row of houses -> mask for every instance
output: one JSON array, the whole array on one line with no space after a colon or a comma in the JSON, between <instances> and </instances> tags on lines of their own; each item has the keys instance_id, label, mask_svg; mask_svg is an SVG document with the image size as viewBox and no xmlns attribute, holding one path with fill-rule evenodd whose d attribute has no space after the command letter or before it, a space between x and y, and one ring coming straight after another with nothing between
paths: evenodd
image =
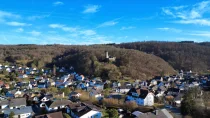
<instances>
[{"instance_id":1,"label":"row of houses","mask_svg":"<svg viewBox=\"0 0 210 118\"><path fill-rule=\"evenodd\" d=\"M95 106L90 103L81 103L83 102L74 103L69 100L53 100L55 101L49 100L45 100L42 98L38 98L38 101L34 99L34 104L31 106L27 106L26 99L26 98L22 97L24 98L18 98L7 100L8 99L2 100L0 102L0 109L1 113L2 113L0 117L7 118L12 111L15 114L14 118L29 118L35 115L37 117L35 118L42 118L43 115L36 115L37 114L41 114L43 110L44 111L50 112L49 113L62 111L63 113L67 113L71 116L75 118L83 118L92 117L99 118L102 116L101 109Z\"/></svg>"}]
</instances>

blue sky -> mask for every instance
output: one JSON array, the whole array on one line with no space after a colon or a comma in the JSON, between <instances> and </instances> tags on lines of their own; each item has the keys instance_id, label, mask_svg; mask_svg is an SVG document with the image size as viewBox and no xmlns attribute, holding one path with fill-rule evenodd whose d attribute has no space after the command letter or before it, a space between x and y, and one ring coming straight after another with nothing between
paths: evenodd
<instances>
[{"instance_id":1,"label":"blue sky","mask_svg":"<svg viewBox=\"0 0 210 118\"><path fill-rule=\"evenodd\" d=\"M201 0L62 0L58 1L54 0L1 0L0 7L0 44L80 44L80 45L112 43L132 42L141 41L181 41L192 40L197 42L210 41L210 0L203 1Z\"/></svg>"}]
</instances>

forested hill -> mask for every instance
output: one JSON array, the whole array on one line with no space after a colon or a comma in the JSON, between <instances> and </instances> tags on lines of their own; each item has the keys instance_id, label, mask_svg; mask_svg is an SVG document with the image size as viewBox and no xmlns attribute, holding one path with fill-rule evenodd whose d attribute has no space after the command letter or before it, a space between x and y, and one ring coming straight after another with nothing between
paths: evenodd
<instances>
[{"instance_id":1,"label":"forested hill","mask_svg":"<svg viewBox=\"0 0 210 118\"><path fill-rule=\"evenodd\" d=\"M10 62L25 66L25 65L40 68L48 66L48 67L52 67L52 65L69 67L71 65L75 67L76 71L82 73L82 74L99 76L106 79L119 79L123 77L127 77L133 79L150 79L154 76L165 74L174 74L175 72L173 68L166 62L162 59L156 56L139 51L130 49L125 49L117 48L113 46L98 45L88 46L75 46L53 45L47 45L43 46L33 45L18 45L16 46L0 46L0 57L1 63ZM108 51L110 56L116 57L116 61L112 62L107 62L105 59L105 51Z\"/></svg>"},{"instance_id":2,"label":"forested hill","mask_svg":"<svg viewBox=\"0 0 210 118\"><path fill-rule=\"evenodd\" d=\"M210 43L206 42L207 43L197 43L169 42L136 42L132 43L125 43L117 45L114 45L117 47L129 49L133 49L145 52L151 54L153 54L160 57L169 63L173 67L178 70L182 69L185 70L191 70L199 72L202 72L208 70L210 66Z\"/></svg>"}]
</instances>

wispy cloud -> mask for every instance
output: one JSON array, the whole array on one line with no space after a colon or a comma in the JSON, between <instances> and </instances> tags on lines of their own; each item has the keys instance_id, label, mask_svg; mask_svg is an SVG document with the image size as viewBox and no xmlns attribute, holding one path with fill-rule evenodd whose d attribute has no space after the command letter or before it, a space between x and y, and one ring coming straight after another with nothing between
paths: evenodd
<instances>
[{"instance_id":1,"label":"wispy cloud","mask_svg":"<svg viewBox=\"0 0 210 118\"><path fill-rule=\"evenodd\" d=\"M50 16L48 15L33 15L35 16L30 16L26 19L31 20L33 20L42 19Z\"/></svg>"},{"instance_id":2,"label":"wispy cloud","mask_svg":"<svg viewBox=\"0 0 210 118\"><path fill-rule=\"evenodd\" d=\"M183 5L181 6L176 6L172 7L173 9L178 10L188 7L187 5Z\"/></svg>"},{"instance_id":3,"label":"wispy cloud","mask_svg":"<svg viewBox=\"0 0 210 118\"><path fill-rule=\"evenodd\" d=\"M162 28L155 28L162 31L167 31L179 33L183 31L182 30L174 28L164 27L160 27Z\"/></svg>"},{"instance_id":4,"label":"wispy cloud","mask_svg":"<svg viewBox=\"0 0 210 118\"><path fill-rule=\"evenodd\" d=\"M5 23L10 26L31 26L33 24L29 24L20 22L19 22L14 21L10 22Z\"/></svg>"},{"instance_id":5,"label":"wispy cloud","mask_svg":"<svg viewBox=\"0 0 210 118\"><path fill-rule=\"evenodd\" d=\"M34 30L30 32L27 32L33 36L40 36L41 34L42 33Z\"/></svg>"},{"instance_id":6,"label":"wispy cloud","mask_svg":"<svg viewBox=\"0 0 210 118\"><path fill-rule=\"evenodd\" d=\"M210 38L210 31L194 31L188 34L194 36L199 36L203 37Z\"/></svg>"},{"instance_id":7,"label":"wispy cloud","mask_svg":"<svg viewBox=\"0 0 210 118\"><path fill-rule=\"evenodd\" d=\"M49 27L52 28L56 29L60 29L67 32L73 32L77 30L77 28L72 27L68 27L64 25L60 24L50 24Z\"/></svg>"},{"instance_id":8,"label":"wispy cloud","mask_svg":"<svg viewBox=\"0 0 210 118\"><path fill-rule=\"evenodd\" d=\"M106 27L113 26L119 23L117 20L119 20L119 18L117 19L115 19L111 21L107 21L97 26L99 27L96 28L102 27Z\"/></svg>"},{"instance_id":9,"label":"wispy cloud","mask_svg":"<svg viewBox=\"0 0 210 118\"><path fill-rule=\"evenodd\" d=\"M86 45L93 44L97 44L95 43L100 44L110 43L112 42L110 37L99 34L94 30L90 29L86 29L80 28L78 31L78 28L68 27L66 25L60 24L51 24L48 26L54 29L60 29L64 31L66 31L66 29L72 29L68 32L67 33L69 34L65 34L61 36L65 39L69 39L69 43L70 41L73 44ZM80 42L78 44L78 41L82 41Z\"/></svg>"},{"instance_id":10,"label":"wispy cloud","mask_svg":"<svg viewBox=\"0 0 210 118\"><path fill-rule=\"evenodd\" d=\"M99 11L99 8L102 6L96 5L88 5L86 6L85 7L85 11L84 9L83 13L95 13Z\"/></svg>"},{"instance_id":11,"label":"wispy cloud","mask_svg":"<svg viewBox=\"0 0 210 118\"><path fill-rule=\"evenodd\" d=\"M119 30L128 30L136 28L137 27L129 26L127 27L123 27Z\"/></svg>"},{"instance_id":12,"label":"wispy cloud","mask_svg":"<svg viewBox=\"0 0 210 118\"><path fill-rule=\"evenodd\" d=\"M81 34L89 36L97 34L96 33L96 32L92 30L85 30L80 32Z\"/></svg>"},{"instance_id":13,"label":"wispy cloud","mask_svg":"<svg viewBox=\"0 0 210 118\"><path fill-rule=\"evenodd\" d=\"M19 32L20 34L20 32L24 32L24 29L23 28L19 28L15 30L15 32Z\"/></svg>"},{"instance_id":14,"label":"wispy cloud","mask_svg":"<svg viewBox=\"0 0 210 118\"><path fill-rule=\"evenodd\" d=\"M210 26L210 20L208 19L191 19L187 20L184 20L174 21L174 23L187 24L193 24L197 25L197 24L205 26Z\"/></svg>"},{"instance_id":15,"label":"wispy cloud","mask_svg":"<svg viewBox=\"0 0 210 118\"><path fill-rule=\"evenodd\" d=\"M64 3L60 1L57 1L53 3L53 6L57 6L64 5Z\"/></svg>"},{"instance_id":16,"label":"wispy cloud","mask_svg":"<svg viewBox=\"0 0 210 118\"><path fill-rule=\"evenodd\" d=\"M174 23L187 24L192 24L203 25L210 26L210 20L207 18L205 18L205 14L210 13L208 12L210 9L210 1L204 1L197 3L193 5L184 6L168 7L162 8L162 10L163 14L164 14L171 17L175 19Z\"/></svg>"},{"instance_id":17,"label":"wispy cloud","mask_svg":"<svg viewBox=\"0 0 210 118\"><path fill-rule=\"evenodd\" d=\"M0 22L5 22L7 20L5 19L12 18L14 19L15 18L21 18L21 16L16 14L14 14L10 12L2 11L0 9Z\"/></svg>"}]
</instances>

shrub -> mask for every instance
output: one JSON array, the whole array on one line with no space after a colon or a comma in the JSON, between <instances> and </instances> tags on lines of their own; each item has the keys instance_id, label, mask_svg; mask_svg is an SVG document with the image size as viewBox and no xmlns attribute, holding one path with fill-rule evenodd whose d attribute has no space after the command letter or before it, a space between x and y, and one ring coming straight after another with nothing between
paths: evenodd
<instances>
[{"instance_id":1,"label":"shrub","mask_svg":"<svg viewBox=\"0 0 210 118\"><path fill-rule=\"evenodd\" d=\"M115 109L109 109L105 110L105 108L102 112L103 117L101 118L119 118L118 115L118 111Z\"/></svg>"},{"instance_id":2,"label":"shrub","mask_svg":"<svg viewBox=\"0 0 210 118\"><path fill-rule=\"evenodd\" d=\"M127 102L123 105L123 109L125 109L129 111L132 111L138 107L137 103L133 101L129 102Z\"/></svg>"},{"instance_id":3,"label":"shrub","mask_svg":"<svg viewBox=\"0 0 210 118\"><path fill-rule=\"evenodd\" d=\"M10 111L9 118L13 118L15 114L13 111L11 113Z\"/></svg>"},{"instance_id":4,"label":"shrub","mask_svg":"<svg viewBox=\"0 0 210 118\"><path fill-rule=\"evenodd\" d=\"M105 105L107 107L121 107L122 106L122 102L116 99L108 98L110 99L103 99L102 103L103 101L103 105Z\"/></svg>"},{"instance_id":5,"label":"shrub","mask_svg":"<svg viewBox=\"0 0 210 118\"><path fill-rule=\"evenodd\" d=\"M71 118L67 113L63 113L64 118Z\"/></svg>"}]
</instances>

